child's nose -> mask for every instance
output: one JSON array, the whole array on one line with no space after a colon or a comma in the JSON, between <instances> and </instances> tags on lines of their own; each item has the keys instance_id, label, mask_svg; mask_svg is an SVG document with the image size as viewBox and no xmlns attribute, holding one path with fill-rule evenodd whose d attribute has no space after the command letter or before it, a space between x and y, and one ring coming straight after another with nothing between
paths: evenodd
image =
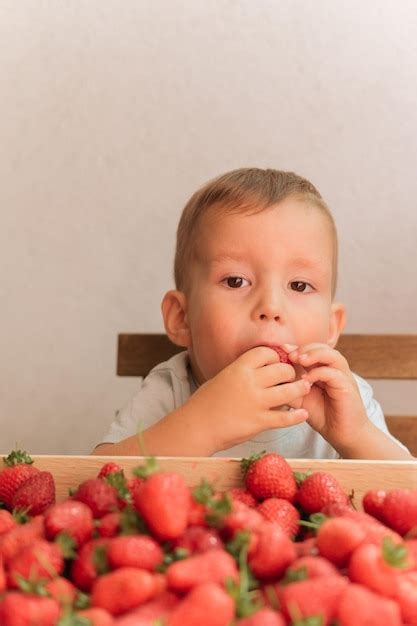
<instances>
[{"instance_id":1,"label":"child's nose","mask_svg":"<svg viewBox=\"0 0 417 626\"><path fill-rule=\"evenodd\" d=\"M273 292L264 293L258 304L256 311L256 315L257 319L264 321L280 321L282 317L283 313L283 307L282 302L277 293Z\"/></svg>"}]
</instances>

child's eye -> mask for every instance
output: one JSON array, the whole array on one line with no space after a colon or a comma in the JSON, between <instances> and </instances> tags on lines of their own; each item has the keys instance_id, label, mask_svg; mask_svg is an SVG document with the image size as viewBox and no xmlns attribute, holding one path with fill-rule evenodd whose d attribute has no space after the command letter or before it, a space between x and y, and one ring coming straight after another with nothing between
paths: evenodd
<instances>
[{"instance_id":1,"label":"child's eye","mask_svg":"<svg viewBox=\"0 0 417 626\"><path fill-rule=\"evenodd\" d=\"M300 292L312 291L314 289L313 288L310 284L303 281L292 281L290 284L291 289L295 291Z\"/></svg>"},{"instance_id":2,"label":"child's eye","mask_svg":"<svg viewBox=\"0 0 417 626\"><path fill-rule=\"evenodd\" d=\"M249 281L241 277L237 276L228 276L230 277L225 278L223 282L226 282L228 287L232 288L233 289L238 289L246 285L242 284L245 282L249 285Z\"/></svg>"}]
</instances>

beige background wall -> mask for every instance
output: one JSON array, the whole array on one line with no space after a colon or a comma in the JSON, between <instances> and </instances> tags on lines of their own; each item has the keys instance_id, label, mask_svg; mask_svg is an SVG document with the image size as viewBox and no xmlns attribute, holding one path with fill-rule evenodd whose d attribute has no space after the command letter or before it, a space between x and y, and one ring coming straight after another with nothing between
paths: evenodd
<instances>
[{"instance_id":1,"label":"beige background wall","mask_svg":"<svg viewBox=\"0 0 417 626\"><path fill-rule=\"evenodd\" d=\"M230 168L253 165L292 169L313 179L334 210L341 238L340 298L348 303L350 332L415 332L417 303L416 254L417 216L417 15L414 1L312 0L163 0L0 0L0 170L1 260L0 401L1 447L4 452L17 443L35 453L86 453L101 438L115 411L135 389L136 380L115 377L116 336L119 331L162 331L159 303L163 292L172 286L171 273L175 228L183 204L194 189L209 178ZM381 386L377 392L387 410L416 410L417 386Z\"/></svg>"}]
</instances>

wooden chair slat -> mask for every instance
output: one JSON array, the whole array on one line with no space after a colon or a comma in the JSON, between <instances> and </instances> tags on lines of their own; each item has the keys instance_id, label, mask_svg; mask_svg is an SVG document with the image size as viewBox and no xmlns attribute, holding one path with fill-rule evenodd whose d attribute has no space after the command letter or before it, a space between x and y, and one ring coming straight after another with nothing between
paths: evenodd
<instances>
[{"instance_id":1,"label":"wooden chair slat","mask_svg":"<svg viewBox=\"0 0 417 626\"><path fill-rule=\"evenodd\" d=\"M120 376L146 376L153 367L169 358L184 349L177 346L172 343L165 334L119 334L118 339L117 374Z\"/></svg>"},{"instance_id":2,"label":"wooden chair slat","mask_svg":"<svg viewBox=\"0 0 417 626\"><path fill-rule=\"evenodd\" d=\"M391 434L405 445L413 456L417 457L417 415L413 416L385 416L386 422L389 430Z\"/></svg>"},{"instance_id":3,"label":"wooden chair slat","mask_svg":"<svg viewBox=\"0 0 417 626\"><path fill-rule=\"evenodd\" d=\"M353 334L347 334L340 337L337 348L347 359L352 370L364 378L377 379L417 379L417 335L391 335L373 334L369 335Z\"/></svg>"}]
</instances>

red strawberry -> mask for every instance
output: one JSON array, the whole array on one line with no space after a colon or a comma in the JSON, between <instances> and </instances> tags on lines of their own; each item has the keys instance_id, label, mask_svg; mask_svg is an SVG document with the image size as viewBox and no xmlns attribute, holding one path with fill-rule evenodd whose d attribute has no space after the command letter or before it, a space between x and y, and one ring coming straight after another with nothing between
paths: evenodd
<instances>
[{"instance_id":1,"label":"red strawberry","mask_svg":"<svg viewBox=\"0 0 417 626\"><path fill-rule=\"evenodd\" d=\"M147 571L141 569L129 567L123 567L112 572L103 575L96 579L93 585L91 596L91 606L103 608L115 616L126 612L144 603L154 595L155 591L155 583L153 575Z\"/></svg>"},{"instance_id":2,"label":"red strawberry","mask_svg":"<svg viewBox=\"0 0 417 626\"><path fill-rule=\"evenodd\" d=\"M223 520L223 530L226 536L231 537L239 530L255 530L264 524L265 519L255 508L249 507L242 503L234 501L232 507L232 511L225 516Z\"/></svg>"},{"instance_id":3,"label":"red strawberry","mask_svg":"<svg viewBox=\"0 0 417 626\"><path fill-rule=\"evenodd\" d=\"M168 587L177 592L186 592L200 584L210 582L224 584L227 579L238 580L238 570L235 561L231 555L222 549L212 549L200 554L197 554L182 560L177 561L169 566L166 572Z\"/></svg>"},{"instance_id":4,"label":"red strawberry","mask_svg":"<svg viewBox=\"0 0 417 626\"><path fill-rule=\"evenodd\" d=\"M125 614L117 619L117 626L156 626L157 620L161 620L165 625L165 621L179 601L177 595L170 592L163 592L156 597L145 604Z\"/></svg>"},{"instance_id":5,"label":"red strawberry","mask_svg":"<svg viewBox=\"0 0 417 626\"><path fill-rule=\"evenodd\" d=\"M398 582L401 572L410 568L415 563L410 563L407 549L404 544L394 544L388 537L384 542L382 547L371 544L364 544L358 547L353 553L349 562L348 573L351 580L367 587L376 592L389 597L395 596L397 589Z\"/></svg>"},{"instance_id":6,"label":"red strawberry","mask_svg":"<svg viewBox=\"0 0 417 626\"><path fill-rule=\"evenodd\" d=\"M354 550L366 540L366 532L360 524L352 519L342 517L328 518L320 527L317 534L316 544L320 554L331 562L340 567L345 566Z\"/></svg>"},{"instance_id":7,"label":"red strawberry","mask_svg":"<svg viewBox=\"0 0 417 626\"><path fill-rule=\"evenodd\" d=\"M45 584L45 590L49 596L55 599L62 606L72 606L76 599L78 591L71 581L59 575L58 577L54 578Z\"/></svg>"},{"instance_id":8,"label":"red strawberry","mask_svg":"<svg viewBox=\"0 0 417 626\"><path fill-rule=\"evenodd\" d=\"M114 618L109 612L104 609L95 607L97 608L90 608L79 611L75 615L87 619L89 626L114 626L115 622Z\"/></svg>"},{"instance_id":9,"label":"red strawberry","mask_svg":"<svg viewBox=\"0 0 417 626\"><path fill-rule=\"evenodd\" d=\"M223 548L223 543L216 529L193 525L188 527L182 536L176 540L173 544L175 548L183 548L188 550L189 554L200 553L215 548Z\"/></svg>"},{"instance_id":10,"label":"red strawberry","mask_svg":"<svg viewBox=\"0 0 417 626\"><path fill-rule=\"evenodd\" d=\"M23 451L17 450L11 452L8 456L3 459L6 466L0 473L0 502L3 502L9 510L12 508L11 501L16 490L30 477L40 470L33 466L33 459Z\"/></svg>"},{"instance_id":11,"label":"red strawberry","mask_svg":"<svg viewBox=\"0 0 417 626\"><path fill-rule=\"evenodd\" d=\"M19 592L8 592L0 603L0 624L3 626L56 626L60 612L60 605L55 599L27 593L23 594Z\"/></svg>"},{"instance_id":12,"label":"red strawberry","mask_svg":"<svg viewBox=\"0 0 417 626\"><path fill-rule=\"evenodd\" d=\"M405 623L411 626L417 626L417 571L411 571L403 574L399 577L397 589L395 596L395 599L400 607L402 618Z\"/></svg>"},{"instance_id":13,"label":"red strawberry","mask_svg":"<svg viewBox=\"0 0 417 626\"><path fill-rule=\"evenodd\" d=\"M135 567L152 571L164 561L164 554L162 549L156 541L150 537L145 535L126 535L113 538L109 540L107 555L109 564L112 569L123 567Z\"/></svg>"},{"instance_id":14,"label":"red strawberry","mask_svg":"<svg viewBox=\"0 0 417 626\"><path fill-rule=\"evenodd\" d=\"M90 507L94 518L100 518L110 512L118 510L118 499L116 490L104 480L98 478L87 480L81 483L73 497L76 500L83 502Z\"/></svg>"},{"instance_id":15,"label":"red strawberry","mask_svg":"<svg viewBox=\"0 0 417 626\"><path fill-rule=\"evenodd\" d=\"M321 616L322 620L321 622L322 626L328 626L333 619L335 615L339 601L348 583L347 579L339 575L315 578L298 582L292 583L282 588L276 587L282 611L287 618L293 617L295 619L317 616Z\"/></svg>"},{"instance_id":16,"label":"red strawberry","mask_svg":"<svg viewBox=\"0 0 417 626\"><path fill-rule=\"evenodd\" d=\"M59 534L63 532L72 537L75 541L77 546L81 545L91 538L93 530L93 518L91 510L85 503L68 499L49 508L45 516L45 529L47 538L52 540Z\"/></svg>"},{"instance_id":17,"label":"red strawberry","mask_svg":"<svg viewBox=\"0 0 417 626\"><path fill-rule=\"evenodd\" d=\"M276 524L265 521L259 529L254 532L255 541L249 548L249 552L248 561L251 569L255 576L262 579L266 579L274 577L279 577L296 558L296 552L294 544L284 532Z\"/></svg>"},{"instance_id":18,"label":"red strawberry","mask_svg":"<svg viewBox=\"0 0 417 626\"><path fill-rule=\"evenodd\" d=\"M316 545L316 537L314 536L312 537L307 537L302 541L298 541L294 544L296 549L297 557L308 556L313 556L319 554Z\"/></svg>"},{"instance_id":19,"label":"red strawberry","mask_svg":"<svg viewBox=\"0 0 417 626\"><path fill-rule=\"evenodd\" d=\"M97 530L101 537L113 537L119 534L120 529L121 513L120 511L105 514L100 520Z\"/></svg>"},{"instance_id":20,"label":"red strawberry","mask_svg":"<svg viewBox=\"0 0 417 626\"><path fill-rule=\"evenodd\" d=\"M331 505L325 508L331 515L336 510L338 516L355 521L365 532L365 542L380 545L385 537L389 536L393 541L397 543L401 541L401 536L397 533L383 524L372 516L362 511L357 511L349 507L336 508Z\"/></svg>"},{"instance_id":21,"label":"red strawberry","mask_svg":"<svg viewBox=\"0 0 417 626\"><path fill-rule=\"evenodd\" d=\"M276 524L290 537L294 537L298 534L300 515L297 509L287 500L276 498L268 498L257 506L257 510L268 520Z\"/></svg>"},{"instance_id":22,"label":"red strawberry","mask_svg":"<svg viewBox=\"0 0 417 626\"><path fill-rule=\"evenodd\" d=\"M134 505L137 511L142 515L152 531L159 539L166 540L176 539L182 535L187 527L191 496L185 481L178 473L158 472L153 474L141 485L134 492Z\"/></svg>"},{"instance_id":23,"label":"red strawberry","mask_svg":"<svg viewBox=\"0 0 417 626\"><path fill-rule=\"evenodd\" d=\"M248 459L243 459L241 465L244 475L244 479L246 487L251 494L256 498L260 500L273 497L286 499L293 503L297 491L297 487L291 466L287 462L283 457L275 453L271 453L263 456L254 455Z\"/></svg>"},{"instance_id":24,"label":"red strawberry","mask_svg":"<svg viewBox=\"0 0 417 626\"><path fill-rule=\"evenodd\" d=\"M384 522L384 503L386 496L387 492L382 490L368 490L365 494L362 500L363 508L366 513L373 516L378 520Z\"/></svg>"},{"instance_id":25,"label":"red strawberry","mask_svg":"<svg viewBox=\"0 0 417 626\"><path fill-rule=\"evenodd\" d=\"M170 615L167 622L167 626L228 626L231 622L234 616L235 610L234 602L230 595L220 586L214 583L205 583L193 588L177 606Z\"/></svg>"},{"instance_id":26,"label":"red strawberry","mask_svg":"<svg viewBox=\"0 0 417 626\"><path fill-rule=\"evenodd\" d=\"M107 556L108 539L101 538L89 541L82 545L75 560L73 561L71 571L71 578L75 585L83 591L90 591L92 585L98 576L109 571Z\"/></svg>"},{"instance_id":27,"label":"red strawberry","mask_svg":"<svg viewBox=\"0 0 417 626\"><path fill-rule=\"evenodd\" d=\"M275 350L279 357L280 363L291 364L288 354L284 349L279 346L274 346L273 349Z\"/></svg>"},{"instance_id":28,"label":"red strawberry","mask_svg":"<svg viewBox=\"0 0 417 626\"><path fill-rule=\"evenodd\" d=\"M269 608L261 608L261 609L249 617L239 619L235 622L237 626L285 626L285 622L282 616L276 612Z\"/></svg>"},{"instance_id":29,"label":"red strawberry","mask_svg":"<svg viewBox=\"0 0 417 626\"><path fill-rule=\"evenodd\" d=\"M12 498L12 508L27 510L31 516L35 516L45 511L49 506L55 502L55 484L54 479L51 473L47 471L40 471L29 478L17 489Z\"/></svg>"},{"instance_id":30,"label":"red strawberry","mask_svg":"<svg viewBox=\"0 0 417 626\"><path fill-rule=\"evenodd\" d=\"M117 473L122 471L122 468L116 463L112 462L108 462L103 465L100 470L97 476L99 478L104 478L110 474L113 473Z\"/></svg>"},{"instance_id":31,"label":"red strawberry","mask_svg":"<svg viewBox=\"0 0 417 626\"><path fill-rule=\"evenodd\" d=\"M61 574L64 568L64 562L61 549L57 544L49 542L43 539L38 539L29 545L21 549L12 560L8 563L8 576L9 586L17 588L19 585L19 577L34 583L42 579L47 580L51 579Z\"/></svg>"},{"instance_id":32,"label":"red strawberry","mask_svg":"<svg viewBox=\"0 0 417 626\"><path fill-rule=\"evenodd\" d=\"M397 604L392 600L381 596L358 584L349 584L345 589L340 597L336 611L337 624L340 626L379 626L383 625L396 626L401 626L400 610Z\"/></svg>"},{"instance_id":33,"label":"red strawberry","mask_svg":"<svg viewBox=\"0 0 417 626\"><path fill-rule=\"evenodd\" d=\"M297 501L307 513L312 513L321 512L327 506L334 503L344 505L348 505L349 499L337 479L327 472L316 472L306 477L302 482L297 493Z\"/></svg>"},{"instance_id":34,"label":"red strawberry","mask_svg":"<svg viewBox=\"0 0 417 626\"><path fill-rule=\"evenodd\" d=\"M295 581L321 577L324 576L331 576L338 575L338 571L334 565L325 558L318 556L304 556L296 559L285 572L285 581L288 582L296 582Z\"/></svg>"},{"instance_id":35,"label":"red strawberry","mask_svg":"<svg viewBox=\"0 0 417 626\"><path fill-rule=\"evenodd\" d=\"M6 533L0 536L0 555L4 560L5 565L24 547L31 544L37 539L44 537L44 525L43 516L36 516L29 521L28 523L16 526Z\"/></svg>"},{"instance_id":36,"label":"red strawberry","mask_svg":"<svg viewBox=\"0 0 417 626\"><path fill-rule=\"evenodd\" d=\"M232 500L242 502L250 507L254 507L257 505L257 501L249 491L243 488L237 487L229 490L227 493L231 496Z\"/></svg>"},{"instance_id":37,"label":"red strawberry","mask_svg":"<svg viewBox=\"0 0 417 626\"><path fill-rule=\"evenodd\" d=\"M4 534L17 525L15 519L12 514L8 511L4 509L0 509L0 535Z\"/></svg>"},{"instance_id":38,"label":"red strawberry","mask_svg":"<svg viewBox=\"0 0 417 626\"><path fill-rule=\"evenodd\" d=\"M409 533L413 528L417 528L417 489L412 490L406 489L397 489L388 492L384 501L384 520L387 525L401 535Z\"/></svg>"},{"instance_id":39,"label":"red strawberry","mask_svg":"<svg viewBox=\"0 0 417 626\"><path fill-rule=\"evenodd\" d=\"M0 596L6 589L7 583L6 579L6 575L3 559L0 555Z\"/></svg>"}]
</instances>

